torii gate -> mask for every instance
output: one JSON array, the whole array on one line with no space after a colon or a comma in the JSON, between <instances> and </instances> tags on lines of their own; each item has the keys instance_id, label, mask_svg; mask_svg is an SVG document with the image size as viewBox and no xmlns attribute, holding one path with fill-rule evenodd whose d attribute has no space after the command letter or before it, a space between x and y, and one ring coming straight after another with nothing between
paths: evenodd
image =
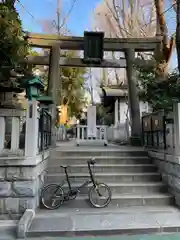
<instances>
[{"instance_id":1,"label":"torii gate","mask_svg":"<svg viewBox=\"0 0 180 240\"><path fill-rule=\"evenodd\" d=\"M119 52L121 51L125 53L125 59L115 60L109 60L101 58L100 62L93 61L89 62L83 59L79 58L74 58L70 59L62 57L60 57L60 50L81 50L88 51L87 47L87 37L74 37L32 33L28 33L27 36L29 44L33 47L43 48L47 48L51 49L50 59L48 56L29 56L27 60L29 64L44 65L49 65L49 93L52 97L55 103L56 102L56 98L57 80L59 80L60 72L59 66L78 67L88 67L111 68L126 68L127 72L128 86L128 95L130 111L130 115L132 124L131 129L131 145L140 145L141 141L141 125L139 105L139 99L137 89L137 82L134 76L133 71L133 66L135 58L135 52L145 52L154 51L161 47L162 37L142 38L104 38L104 34L96 32L89 32L87 35L92 33L92 36L96 35L96 39L91 39L94 44L93 40L94 41L99 41L97 44L102 47L102 52L98 53L100 57L104 51L114 51ZM53 120L55 120L55 107L54 109ZM143 66L145 63L143 59Z\"/></svg>"}]
</instances>

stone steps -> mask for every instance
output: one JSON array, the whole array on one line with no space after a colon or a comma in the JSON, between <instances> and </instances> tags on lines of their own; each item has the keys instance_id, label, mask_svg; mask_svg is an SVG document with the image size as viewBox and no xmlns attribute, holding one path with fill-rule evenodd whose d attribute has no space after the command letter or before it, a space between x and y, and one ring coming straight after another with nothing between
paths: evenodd
<instances>
[{"instance_id":1,"label":"stone steps","mask_svg":"<svg viewBox=\"0 0 180 240\"><path fill-rule=\"evenodd\" d=\"M82 156L88 157L86 156L92 157L96 157L101 156L105 157L110 156L114 157L117 156L121 157L128 156L128 157L133 156L146 156L147 158L148 154L146 151L142 150L138 150L134 151L135 150L130 150L132 148L128 148L130 149L128 150L118 150L118 148L114 149L109 148L95 149L88 150L80 149L76 148L76 150L66 149L59 149L61 150L56 149L56 150L52 152L51 157L54 158L58 158L66 156L71 157L71 156L76 157L84 157Z\"/></svg>"},{"instance_id":2,"label":"stone steps","mask_svg":"<svg viewBox=\"0 0 180 240\"><path fill-rule=\"evenodd\" d=\"M97 181L105 183L111 188L112 194L112 200L108 208L118 208L136 206L169 206L174 204L174 199L170 193L169 195L166 185L161 182L161 176L157 169L156 165L153 164L151 158L149 158L146 151L129 147L121 148L90 148L92 149L78 147L80 148L75 148L63 149L53 151L51 155L51 159L48 164L47 174L45 180L46 184L55 183L60 184L65 179L64 170L60 165L68 165L68 171L71 181L73 187L79 187L89 176L87 161L93 157L95 158L96 163L93 169ZM88 201L88 187L85 187L74 201L70 201L63 204L61 208L83 208L87 208L91 207ZM64 185L65 192L68 191L67 185Z\"/></svg>"},{"instance_id":3,"label":"stone steps","mask_svg":"<svg viewBox=\"0 0 180 240\"><path fill-rule=\"evenodd\" d=\"M95 177L97 181L104 182L116 182L123 183L140 182L144 182L144 183L153 181L153 182L157 181L161 181L161 177L160 173L156 172L138 173L132 173L122 172L124 173L114 172L111 173L107 172L102 172L98 173L95 173ZM60 183L65 177L64 173L48 173L45 178L45 181L47 184L52 183ZM72 182L81 182L86 180L87 178L87 174L85 173L71 173L70 175Z\"/></svg>"},{"instance_id":4,"label":"stone steps","mask_svg":"<svg viewBox=\"0 0 180 240\"><path fill-rule=\"evenodd\" d=\"M106 183L111 188L112 194L112 200L106 208L100 209L94 208L90 203L88 197L88 187L84 188L80 194L73 200L66 202L58 209L50 211L46 209L42 208L38 210L27 234L28 237L71 236L85 235L89 236L113 234L131 234L168 232L177 231L180 227L180 215L179 211L173 213L169 209L173 208L175 201L174 197L168 193L167 187L161 180L161 176L156 167L148 157L147 152L139 148L112 146L97 148L99 147L74 147L67 149L62 147L52 152L51 159L48 164L47 174L45 178L46 184L55 183L60 184L65 178L64 171L59 165L71 165L68 169L71 182L73 187L77 187L83 183L89 176L88 172L87 161L93 157L97 159L94 167L95 179L100 182ZM63 187L64 191L68 191L66 182ZM154 211L145 210L150 208Z\"/></svg>"},{"instance_id":5,"label":"stone steps","mask_svg":"<svg viewBox=\"0 0 180 240\"><path fill-rule=\"evenodd\" d=\"M157 171L157 167L155 165L151 164L95 164L94 169L95 173L104 172L104 173L109 172L117 172L121 173L125 172L129 173L146 172L155 172ZM71 173L76 173L81 172L89 174L88 173L88 169L87 164L73 164L68 168L68 172ZM64 171L64 169L57 165L58 166L51 166L51 164L48 168L47 172L50 173L63 173Z\"/></svg>"},{"instance_id":6,"label":"stone steps","mask_svg":"<svg viewBox=\"0 0 180 240\"><path fill-rule=\"evenodd\" d=\"M136 194L132 193L130 194L126 194L122 193L124 194L114 194L113 193L111 203L107 207L116 208L140 206L163 206L174 205L174 198L171 194L163 193L154 193ZM90 208L94 208L90 203L87 195L82 196L78 195L75 200L71 200L67 202L63 202L65 203L60 207L63 208L84 208L88 209Z\"/></svg>"},{"instance_id":7,"label":"stone steps","mask_svg":"<svg viewBox=\"0 0 180 240\"><path fill-rule=\"evenodd\" d=\"M101 156L96 156L96 163L99 164L110 164L108 163L115 164L151 164L152 162L150 158L146 156L123 156L125 157L117 156L105 156L107 157ZM56 166L62 164L70 165L73 164L87 164L87 161L91 159L91 157L87 156L78 156L80 157L74 156L65 156L61 157L53 157L50 162L50 166Z\"/></svg>"},{"instance_id":8,"label":"stone steps","mask_svg":"<svg viewBox=\"0 0 180 240\"><path fill-rule=\"evenodd\" d=\"M140 194L157 193L166 193L167 191L167 186L161 182L157 182L137 183L111 183L107 182L107 184L111 189L111 191L113 195L116 194ZM85 194L87 195L90 188L91 188L92 184L88 186L81 189L80 196ZM68 185L64 183L63 188L64 192L68 192ZM82 184L74 183L72 185L73 188L76 188L80 186Z\"/></svg>"},{"instance_id":9,"label":"stone steps","mask_svg":"<svg viewBox=\"0 0 180 240\"><path fill-rule=\"evenodd\" d=\"M162 208L161 205L158 209L153 207L152 210L145 210L148 208L144 206L140 208L134 207L121 210L122 209L110 209L110 211L103 209L94 209L87 211L75 209L63 209L52 211L41 210L37 212L35 217L32 222L30 227L27 233L28 238L33 237L43 237L47 238L49 236L68 237L89 236L89 239L96 236L105 236L100 238L103 239L109 235L110 236L115 235L127 235L146 234L150 234L154 233L159 234L164 232L168 233L180 231L180 213L177 211L171 211L170 207ZM145 236L138 237L132 236L132 239L145 239ZM153 239L159 239L159 235L155 235ZM122 240L126 238L122 236Z\"/></svg>"},{"instance_id":10,"label":"stone steps","mask_svg":"<svg viewBox=\"0 0 180 240\"><path fill-rule=\"evenodd\" d=\"M167 186L161 182L157 182L137 183L123 183L125 184L119 183L109 183L108 181L107 185L111 188L112 194L112 195L117 194L140 194L159 193L167 193ZM80 196L87 195L89 190L92 185L88 185L90 186L83 188L79 194ZM68 192L68 188L67 184L64 184L63 187L64 192ZM72 185L73 188L76 188L80 186L80 184L74 183Z\"/></svg>"},{"instance_id":11,"label":"stone steps","mask_svg":"<svg viewBox=\"0 0 180 240\"><path fill-rule=\"evenodd\" d=\"M79 214L87 215L96 214L100 214L100 213L104 214L113 213L124 214L141 212L154 213L175 213L179 212L180 213L179 209L175 206L169 206L163 205L165 206L143 206L123 207L119 208L113 207L108 207L100 209L98 208L93 208L89 209L85 208L67 208L61 207L57 209L53 210L43 209L38 209L36 210L36 214L35 216L39 218L43 217L47 217L58 216L61 214L71 214L73 215L78 213Z\"/></svg>"}]
</instances>

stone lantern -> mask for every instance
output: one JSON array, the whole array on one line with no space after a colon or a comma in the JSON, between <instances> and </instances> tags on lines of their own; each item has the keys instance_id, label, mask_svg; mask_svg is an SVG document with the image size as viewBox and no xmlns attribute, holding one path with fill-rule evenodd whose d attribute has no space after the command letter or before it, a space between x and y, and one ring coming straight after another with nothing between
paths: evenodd
<instances>
[{"instance_id":1,"label":"stone lantern","mask_svg":"<svg viewBox=\"0 0 180 240\"><path fill-rule=\"evenodd\" d=\"M37 99L41 94L44 90L44 85L40 78L41 77L33 76L31 77L27 80L26 81L25 83L26 95L29 101L30 100Z\"/></svg>"},{"instance_id":2,"label":"stone lantern","mask_svg":"<svg viewBox=\"0 0 180 240\"><path fill-rule=\"evenodd\" d=\"M13 109L21 107L17 104L16 97L16 95L23 92L23 88L22 90L20 87L18 87L11 85L12 86L5 85L7 86L3 85L0 85L0 108Z\"/></svg>"}]
</instances>

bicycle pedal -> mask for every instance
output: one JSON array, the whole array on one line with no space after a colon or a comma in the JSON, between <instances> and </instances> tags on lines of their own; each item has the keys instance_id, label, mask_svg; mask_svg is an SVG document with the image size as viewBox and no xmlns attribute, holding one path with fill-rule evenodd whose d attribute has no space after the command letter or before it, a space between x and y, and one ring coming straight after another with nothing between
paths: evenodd
<instances>
[{"instance_id":1,"label":"bicycle pedal","mask_svg":"<svg viewBox=\"0 0 180 240\"><path fill-rule=\"evenodd\" d=\"M80 190L72 190L70 194L72 196L76 195L79 191Z\"/></svg>"},{"instance_id":2,"label":"bicycle pedal","mask_svg":"<svg viewBox=\"0 0 180 240\"><path fill-rule=\"evenodd\" d=\"M65 196L64 199L64 201L68 201L69 200L69 196Z\"/></svg>"}]
</instances>

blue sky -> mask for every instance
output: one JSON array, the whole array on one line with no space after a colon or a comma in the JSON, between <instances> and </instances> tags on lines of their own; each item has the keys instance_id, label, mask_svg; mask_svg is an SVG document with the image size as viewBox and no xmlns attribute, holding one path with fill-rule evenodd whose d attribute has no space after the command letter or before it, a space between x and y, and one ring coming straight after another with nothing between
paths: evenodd
<instances>
[{"instance_id":1,"label":"blue sky","mask_svg":"<svg viewBox=\"0 0 180 240\"><path fill-rule=\"evenodd\" d=\"M24 29L28 31L37 32L43 32L43 28L42 23L43 20L55 20L56 16L57 0L20 0L25 9L17 2L17 8L20 14L23 24ZM68 20L68 27L73 35L79 36L83 35L84 30L90 29L91 25L91 18L93 11L96 6L101 0L76 0L76 2ZM175 14L172 9L166 14L169 31L171 35L175 30L176 25L175 22ZM73 0L62 0L62 7L65 17L71 6ZM176 53L174 53L171 61L170 68L174 68L177 64ZM166 0L166 9L171 5L170 0Z\"/></svg>"},{"instance_id":2,"label":"blue sky","mask_svg":"<svg viewBox=\"0 0 180 240\"><path fill-rule=\"evenodd\" d=\"M21 18L22 19L24 28L27 30L35 32L41 32L43 31L41 21L44 20L55 20L56 16L57 0L21 0L22 5L34 16L34 18L24 10L17 2L17 9L19 10ZM81 35L82 37L84 30L86 30L90 25L90 15L97 4L101 0L77 0L71 13L69 18L68 19L68 27L74 36L75 35ZM63 4L62 8L65 16L71 7L73 0L61 0Z\"/></svg>"}]
</instances>

